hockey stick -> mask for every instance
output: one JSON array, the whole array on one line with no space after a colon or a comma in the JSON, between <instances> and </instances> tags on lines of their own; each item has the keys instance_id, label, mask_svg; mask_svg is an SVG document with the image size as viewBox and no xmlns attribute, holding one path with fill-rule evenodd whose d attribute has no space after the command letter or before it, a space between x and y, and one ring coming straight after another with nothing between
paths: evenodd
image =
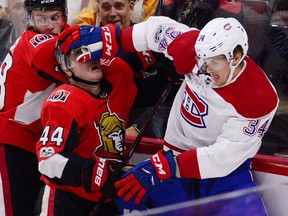
<instances>
[{"instance_id":1,"label":"hockey stick","mask_svg":"<svg viewBox=\"0 0 288 216\"><path fill-rule=\"evenodd\" d=\"M124 167L126 163L128 163L132 156L134 152L136 147L137 147L144 135L145 130L146 130L152 121L157 112L166 99L173 85L179 78L179 77L175 75L169 81L167 85L162 94L154 106L152 110L149 115L147 120L141 128L139 133L132 144L128 150L126 155L124 156L123 161ZM98 216L99 214L100 209L103 205L105 201L108 197L107 195L103 194L99 201L96 205L92 211L89 216Z\"/></svg>"}]
</instances>

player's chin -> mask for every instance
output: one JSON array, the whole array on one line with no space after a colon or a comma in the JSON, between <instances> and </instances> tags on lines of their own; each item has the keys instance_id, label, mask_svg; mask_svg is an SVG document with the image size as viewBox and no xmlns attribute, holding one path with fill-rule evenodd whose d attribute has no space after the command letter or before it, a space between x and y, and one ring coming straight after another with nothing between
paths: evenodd
<instances>
[{"instance_id":1,"label":"player's chin","mask_svg":"<svg viewBox=\"0 0 288 216\"><path fill-rule=\"evenodd\" d=\"M96 69L98 70L94 70L90 71L91 75L95 78L97 79L101 79L103 76L102 70Z\"/></svg>"},{"instance_id":2,"label":"player's chin","mask_svg":"<svg viewBox=\"0 0 288 216\"><path fill-rule=\"evenodd\" d=\"M45 32L47 34L58 35L62 32L59 30L55 30L49 31L49 30Z\"/></svg>"}]
</instances>

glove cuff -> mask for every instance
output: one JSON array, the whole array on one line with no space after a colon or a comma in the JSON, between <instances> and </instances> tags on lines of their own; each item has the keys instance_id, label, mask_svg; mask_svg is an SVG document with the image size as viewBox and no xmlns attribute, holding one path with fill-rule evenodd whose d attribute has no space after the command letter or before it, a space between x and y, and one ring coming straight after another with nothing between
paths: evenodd
<instances>
[{"instance_id":1,"label":"glove cuff","mask_svg":"<svg viewBox=\"0 0 288 216\"><path fill-rule=\"evenodd\" d=\"M92 159L88 159L85 164L82 171L82 180L84 188L87 193L89 193L94 192L91 189L91 182L92 184L91 180L93 175L93 170L95 165L95 161Z\"/></svg>"},{"instance_id":2,"label":"glove cuff","mask_svg":"<svg viewBox=\"0 0 288 216\"><path fill-rule=\"evenodd\" d=\"M164 150L160 150L158 153L150 157L150 161L156 171L156 173L159 179L161 180L165 180L172 177L176 177L176 162L174 158L173 153L171 150L166 152Z\"/></svg>"},{"instance_id":3,"label":"glove cuff","mask_svg":"<svg viewBox=\"0 0 288 216\"><path fill-rule=\"evenodd\" d=\"M119 48L117 38L121 37L120 36L120 28L118 25L108 24L103 27L102 28L102 33L103 49L102 58L105 59L111 59L117 55L119 50Z\"/></svg>"}]
</instances>

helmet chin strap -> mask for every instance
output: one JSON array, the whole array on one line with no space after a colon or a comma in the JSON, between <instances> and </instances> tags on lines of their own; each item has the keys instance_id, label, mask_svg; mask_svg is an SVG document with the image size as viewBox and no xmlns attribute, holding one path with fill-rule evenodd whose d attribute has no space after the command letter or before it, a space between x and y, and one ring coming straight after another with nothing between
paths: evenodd
<instances>
[{"instance_id":1,"label":"helmet chin strap","mask_svg":"<svg viewBox=\"0 0 288 216\"><path fill-rule=\"evenodd\" d=\"M230 71L227 81L222 85L218 87L223 87L231 83L231 81L232 81L235 70L245 57L245 55L243 55L239 61L234 67L233 64L233 60L231 61L229 65L230 67Z\"/></svg>"},{"instance_id":2,"label":"helmet chin strap","mask_svg":"<svg viewBox=\"0 0 288 216\"><path fill-rule=\"evenodd\" d=\"M78 77L76 77L72 72L72 76L69 78L71 78L75 81L90 85L98 85L101 81L102 80L94 82L93 82L82 79Z\"/></svg>"}]
</instances>

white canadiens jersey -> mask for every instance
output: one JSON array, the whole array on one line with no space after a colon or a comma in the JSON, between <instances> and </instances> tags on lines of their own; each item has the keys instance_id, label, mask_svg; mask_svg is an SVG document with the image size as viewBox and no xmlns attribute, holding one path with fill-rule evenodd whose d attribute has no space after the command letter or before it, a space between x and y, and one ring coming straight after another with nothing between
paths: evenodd
<instances>
[{"instance_id":1,"label":"white canadiens jersey","mask_svg":"<svg viewBox=\"0 0 288 216\"><path fill-rule=\"evenodd\" d=\"M245 57L244 66L242 70L237 77L233 79L231 83L223 87L217 88L211 86L209 82L197 75L197 67L195 66L194 70L186 72L185 79L175 98L170 114L166 132L164 139L165 143L164 150L172 149L176 155L189 150L190 155L183 160L179 154L178 159L179 170L189 174L188 177L203 179L226 176L238 167L249 158L253 158L259 149L261 144L261 140L268 128L276 111L279 101L275 90L263 71L249 57ZM177 37L182 34L181 39L183 45L183 40L187 40L187 46L194 46L185 35L185 32L195 30L165 17L152 17L147 20L149 21L134 25L132 32L133 47L138 51L148 49L158 52L163 52L169 58L173 60L173 56L168 54L169 46L173 41L176 48L177 46ZM182 50L176 52L184 57L190 54Z\"/></svg>"}]
</instances>

